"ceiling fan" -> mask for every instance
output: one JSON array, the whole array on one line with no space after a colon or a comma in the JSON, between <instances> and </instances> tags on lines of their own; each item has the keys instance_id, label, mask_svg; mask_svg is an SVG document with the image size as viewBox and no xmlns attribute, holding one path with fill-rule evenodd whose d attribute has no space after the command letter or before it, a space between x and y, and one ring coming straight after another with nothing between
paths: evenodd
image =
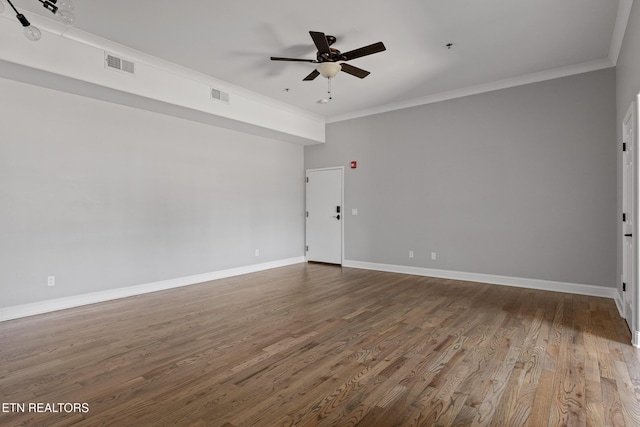
<instances>
[{"instance_id":1,"label":"ceiling fan","mask_svg":"<svg viewBox=\"0 0 640 427\"><path fill-rule=\"evenodd\" d=\"M318 64L317 68L302 80L309 81L313 80L320 75L328 79L333 78L340 71L347 73L362 79L369 75L370 72L346 63L347 61L387 50L382 42L379 42L343 53L336 49L331 47L336 41L336 37L319 32L309 31L311 37L318 50L315 59L286 58L280 57L270 57L274 61L284 61L307 62Z\"/></svg>"}]
</instances>

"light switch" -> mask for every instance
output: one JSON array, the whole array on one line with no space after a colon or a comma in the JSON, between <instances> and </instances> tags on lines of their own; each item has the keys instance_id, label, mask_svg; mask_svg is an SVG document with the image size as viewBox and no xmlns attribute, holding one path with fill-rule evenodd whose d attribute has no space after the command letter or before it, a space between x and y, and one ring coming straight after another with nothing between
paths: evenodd
<instances>
[{"instance_id":1,"label":"light switch","mask_svg":"<svg viewBox=\"0 0 640 427\"><path fill-rule=\"evenodd\" d=\"M356 209L352 209L352 215L354 216L358 215L358 210Z\"/></svg>"}]
</instances>

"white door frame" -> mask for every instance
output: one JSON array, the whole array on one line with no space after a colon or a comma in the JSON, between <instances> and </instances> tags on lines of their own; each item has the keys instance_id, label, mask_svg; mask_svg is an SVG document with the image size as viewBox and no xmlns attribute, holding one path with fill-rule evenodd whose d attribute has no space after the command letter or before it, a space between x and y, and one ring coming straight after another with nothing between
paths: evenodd
<instances>
[{"instance_id":1,"label":"white door frame","mask_svg":"<svg viewBox=\"0 0 640 427\"><path fill-rule=\"evenodd\" d=\"M621 164L622 179L621 183L622 203L622 212L632 216L632 229L623 221L619 229L621 242L622 272L620 286L627 274L625 270L625 239L630 238L623 235L627 233L632 233L633 257L630 261L632 266L632 277L625 293L621 287L617 289L615 300L621 316L627 320L632 334L632 344L636 347L640 347L640 284L639 280L640 252L638 245L640 240L638 220L640 216L640 134L639 130L640 116L640 92L629 107L623 119L621 131L624 139L622 142L628 144L628 153L633 155L633 173L631 185L633 190L631 213L625 212L625 169L627 158L623 152ZM631 139L627 140L625 131L630 121L631 127Z\"/></svg>"},{"instance_id":2,"label":"white door frame","mask_svg":"<svg viewBox=\"0 0 640 427\"><path fill-rule=\"evenodd\" d=\"M307 169L305 173L305 179L308 178L310 172L314 172L330 170L341 170L341 202L342 220L340 221L341 225L341 260L340 265L343 266L345 257L344 232L344 225L346 217L346 211L344 203L344 196L345 192L344 190L345 170L344 166L336 166L334 167L319 168L311 169ZM307 244L307 223L305 217L305 247ZM305 212L306 210L306 190L305 192ZM305 260L307 257L307 253L305 250Z\"/></svg>"},{"instance_id":3,"label":"white door frame","mask_svg":"<svg viewBox=\"0 0 640 427\"><path fill-rule=\"evenodd\" d=\"M632 311L632 323L631 327L632 333L632 344L636 347L640 347L640 293L638 279L639 255L638 244L638 221L640 205L640 174L638 173L640 157L639 149L640 141L639 122L640 124L640 92L636 97L635 103L632 103L631 110L635 107L635 111L632 111L633 117L633 140L628 143L634 144L634 152L635 175L634 182L635 212L633 236L636 250L634 260L635 289L633 289L632 297L630 306Z\"/></svg>"},{"instance_id":4,"label":"white door frame","mask_svg":"<svg viewBox=\"0 0 640 427\"><path fill-rule=\"evenodd\" d=\"M630 329L634 331L634 317L633 296L636 292L637 282L637 244L638 240L636 222L637 218L636 201L638 193L636 168L637 148L635 137L635 102L630 105L624 117L621 130L623 138L622 145L622 211L623 215L620 229L622 258L622 272L621 279L622 289L618 288L617 301L622 317L626 319Z\"/></svg>"}]
</instances>

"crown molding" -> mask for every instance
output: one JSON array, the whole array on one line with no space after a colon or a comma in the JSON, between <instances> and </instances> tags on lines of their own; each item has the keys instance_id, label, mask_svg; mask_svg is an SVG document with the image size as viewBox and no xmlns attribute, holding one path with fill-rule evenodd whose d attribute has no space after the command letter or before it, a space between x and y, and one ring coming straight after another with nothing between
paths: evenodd
<instances>
[{"instance_id":1,"label":"crown molding","mask_svg":"<svg viewBox=\"0 0 640 427\"><path fill-rule=\"evenodd\" d=\"M569 66L525 75L493 82L481 84L435 94L369 108L327 118L327 123L333 123L382 113L460 98L473 95L554 79L613 67L615 65L607 58L597 60Z\"/></svg>"},{"instance_id":2,"label":"crown molding","mask_svg":"<svg viewBox=\"0 0 640 427\"><path fill-rule=\"evenodd\" d=\"M620 0L618 7L617 16L611 41L609 52L609 60L615 65L616 65L623 42L631 11L633 3L633 0Z\"/></svg>"}]
</instances>

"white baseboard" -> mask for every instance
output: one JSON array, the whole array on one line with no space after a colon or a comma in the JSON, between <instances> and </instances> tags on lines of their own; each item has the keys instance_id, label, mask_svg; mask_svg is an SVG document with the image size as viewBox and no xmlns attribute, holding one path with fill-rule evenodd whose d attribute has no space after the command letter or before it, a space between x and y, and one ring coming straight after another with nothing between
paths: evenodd
<instances>
[{"instance_id":1,"label":"white baseboard","mask_svg":"<svg viewBox=\"0 0 640 427\"><path fill-rule=\"evenodd\" d=\"M306 258L302 256L292 258L247 266L190 276L80 295L15 306L0 308L0 321L4 321L86 305L190 285L296 264L306 262ZM610 298L614 299L621 314L623 313L621 302L617 298L615 289L597 286L513 277L404 266L374 263L348 260L344 260L343 266L347 267L415 275L486 283L577 294ZM633 340L635 346L640 346L640 332L636 331Z\"/></svg>"},{"instance_id":2,"label":"white baseboard","mask_svg":"<svg viewBox=\"0 0 640 427\"><path fill-rule=\"evenodd\" d=\"M616 306L618 310L620 317L625 318L626 318L625 307L622 301L621 294L620 296L619 292L615 292L615 298L614 298Z\"/></svg>"},{"instance_id":3,"label":"white baseboard","mask_svg":"<svg viewBox=\"0 0 640 427\"><path fill-rule=\"evenodd\" d=\"M619 292L615 292L615 303L621 318L626 320L627 314L627 310L631 310L629 306L623 303L622 297ZM640 348L640 331L632 331L632 345L636 347Z\"/></svg>"},{"instance_id":4,"label":"white baseboard","mask_svg":"<svg viewBox=\"0 0 640 427\"><path fill-rule=\"evenodd\" d=\"M432 277L478 282L517 287L551 291L609 298L615 299L616 289L599 286L571 283L503 276L473 273L405 266L374 263L358 261L345 260L342 266L347 267L381 271Z\"/></svg>"},{"instance_id":5,"label":"white baseboard","mask_svg":"<svg viewBox=\"0 0 640 427\"><path fill-rule=\"evenodd\" d=\"M81 306L164 290L196 284L270 269L305 262L305 256L246 266L184 277L103 291L61 298L15 306L0 308L0 321L4 321L19 318L56 311Z\"/></svg>"}]
</instances>

